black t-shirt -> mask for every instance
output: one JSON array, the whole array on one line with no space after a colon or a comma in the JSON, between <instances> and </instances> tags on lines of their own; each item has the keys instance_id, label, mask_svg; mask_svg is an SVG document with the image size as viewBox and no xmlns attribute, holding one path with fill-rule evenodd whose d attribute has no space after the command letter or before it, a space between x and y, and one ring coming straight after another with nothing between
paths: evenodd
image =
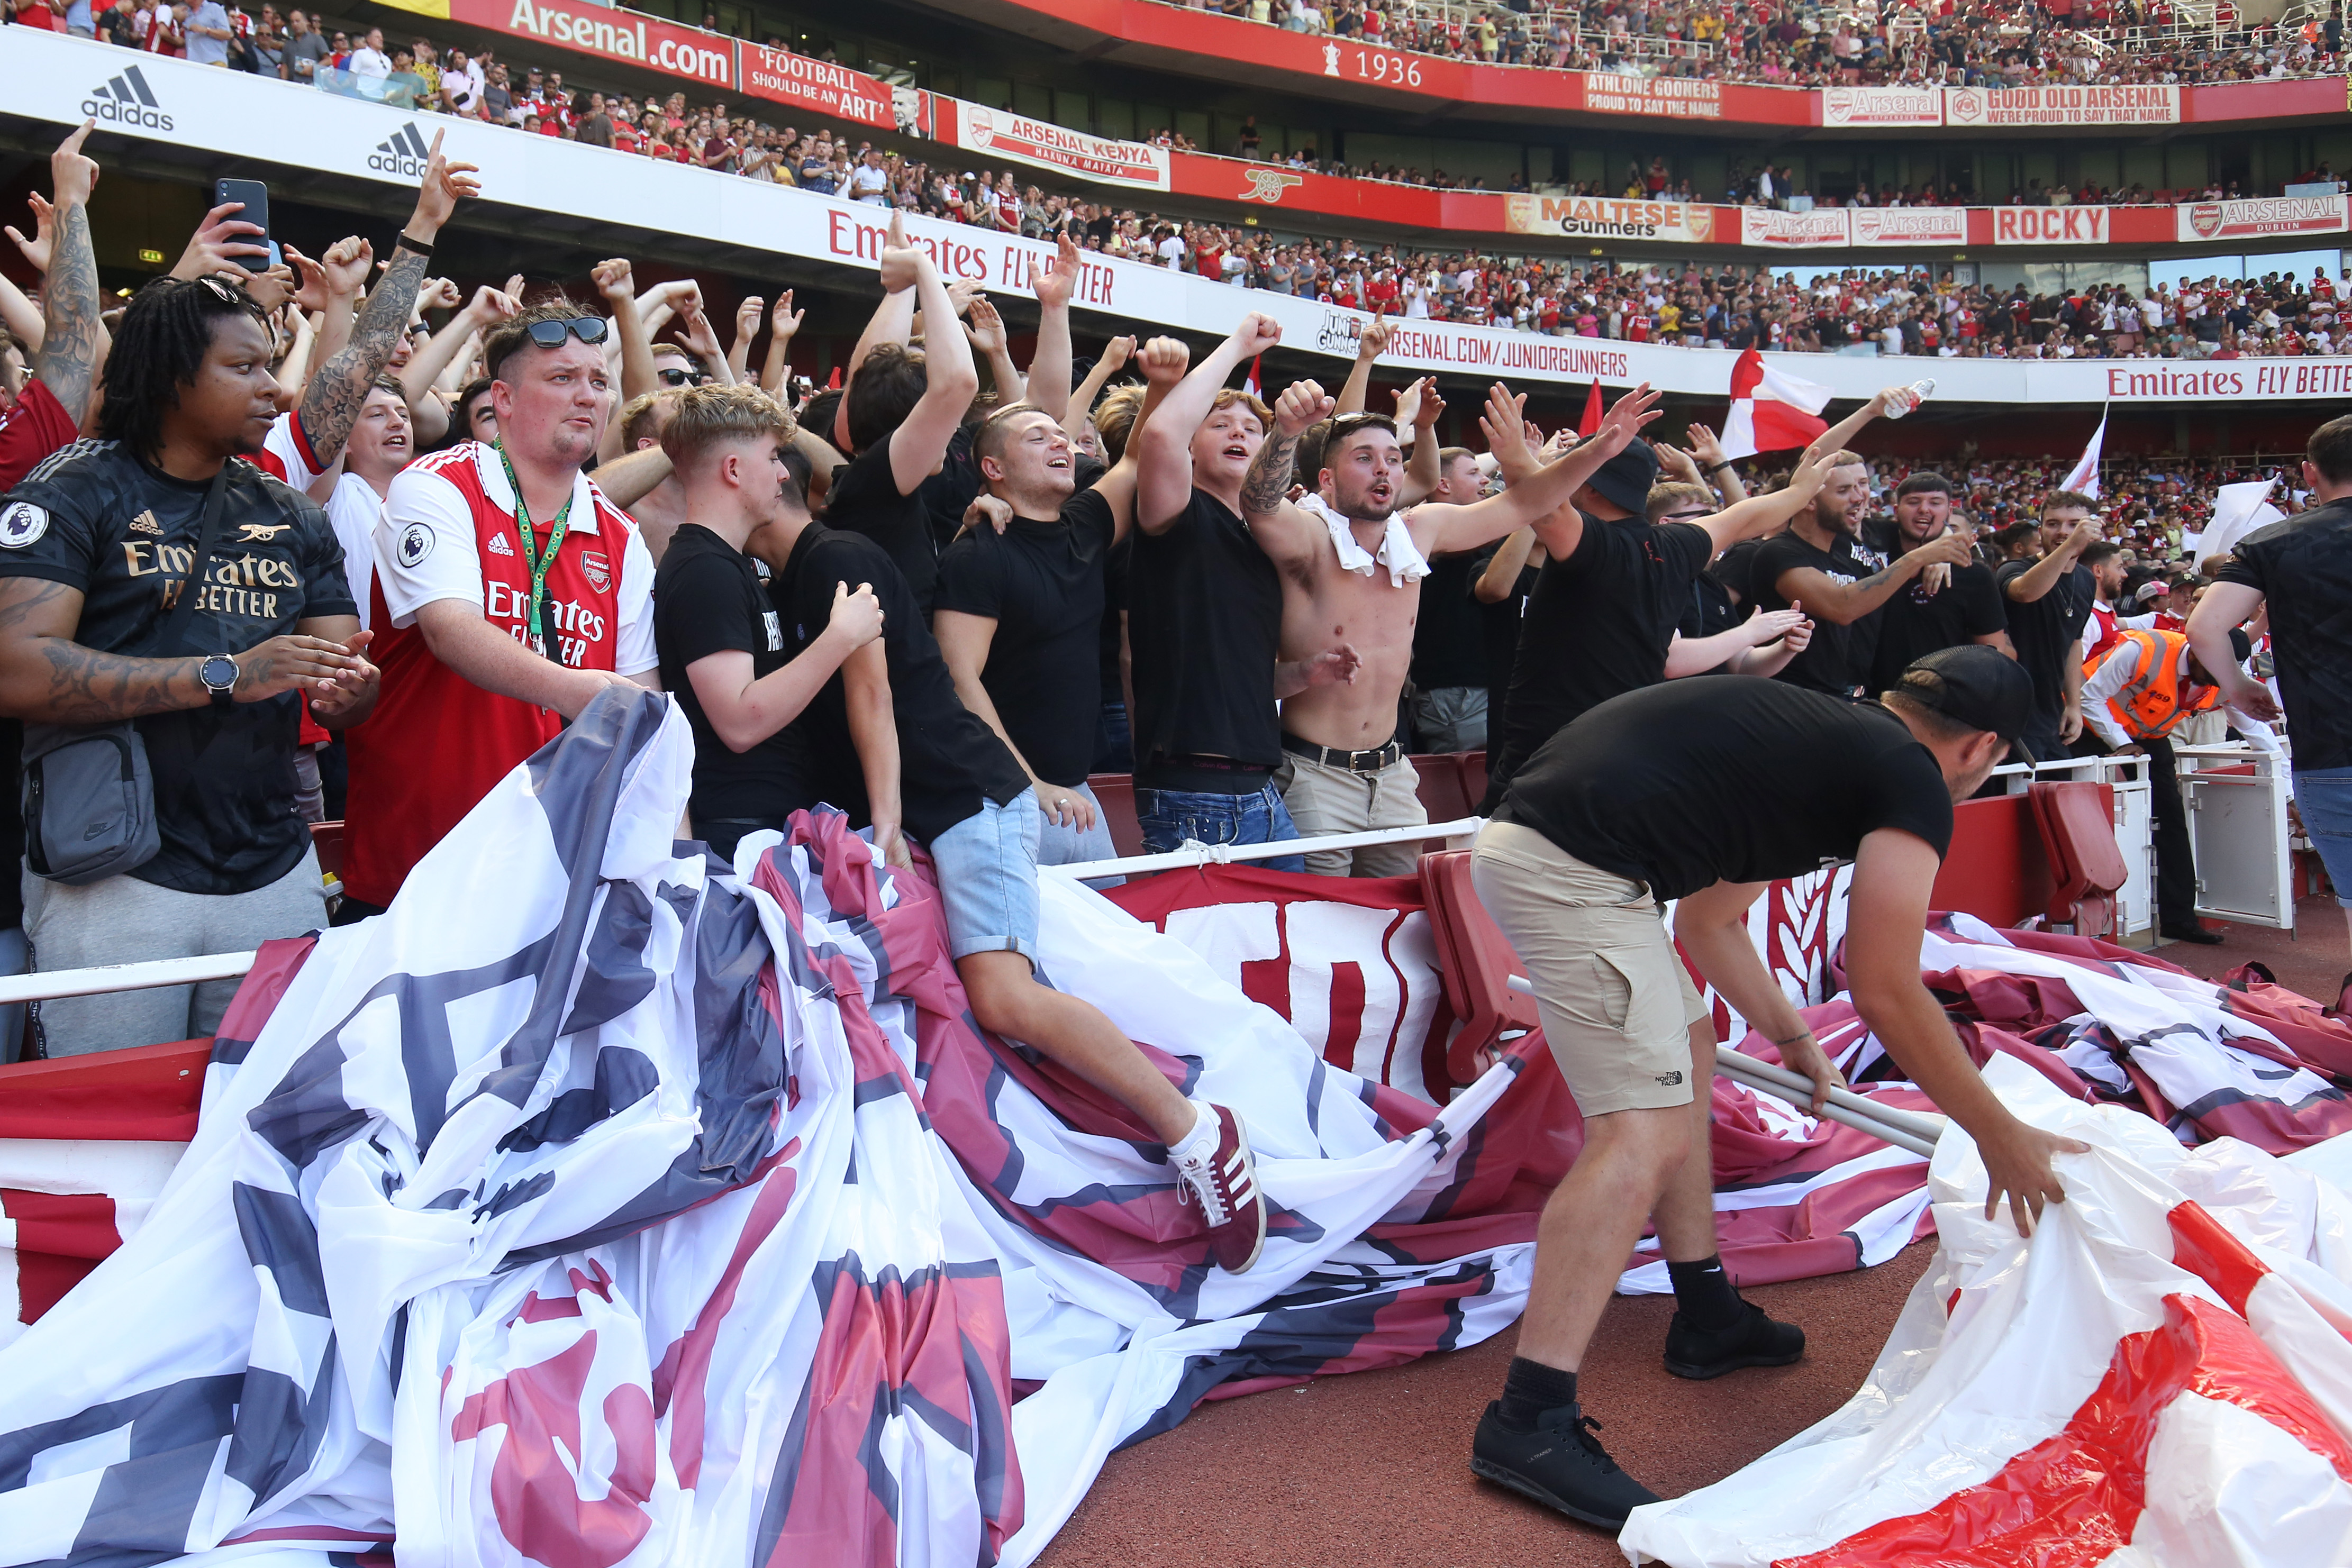
<instances>
[{"instance_id":1,"label":"black t-shirt","mask_svg":"<svg viewBox=\"0 0 2352 1568\"><path fill-rule=\"evenodd\" d=\"M1501 546L1497 543L1473 557L1474 570L1465 593L1477 615L1486 668L1489 700L1487 729L1489 755L1499 754L1505 728L1510 684L1514 671L1524 612L1540 573L1538 568L1523 565L1505 599L1490 603L1475 599L1475 586Z\"/></svg>"},{"instance_id":2,"label":"black t-shirt","mask_svg":"<svg viewBox=\"0 0 2352 1568\"><path fill-rule=\"evenodd\" d=\"M1740 541L1727 549L1709 569L1710 574L1729 594L1736 595L1744 617L1755 610L1757 596L1752 579L1752 566L1755 557L1769 539L1750 538Z\"/></svg>"},{"instance_id":3,"label":"black t-shirt","mask_svg":"<svg viewBox=\"0 0 2352 1568\"><path fill-rule=\"evenodd\" d=\"M900 757L902 826L910 836L926 842L980 811L983 799L1007 804L1030 785L1027 776L996 734L961 705L925 617L917 608L912 591L878 545L857 535L810 524L797 542L782 577L769 586L794 657L828 624L836 584L871 583L883 609L885 646ZM871 821L863 774L848 726L844 676L836 673L791 727L806 748L814 794L782 803L786 811L824 800L844 809L860 826Z\"/></svg>"},{"instance_id":4,"label":"black t-shirt","mask_svg":"<svg viewBox=\"0 0 2352 1568\"><path fill-rule=\"evenodd\" d=\"M2089 570L2078 565L2061 577L2040 600L2021 603L2007 596L2007 585L2032 570L2035 562L2019 559L2006 563L1995 573L2011 636L2018 657L2033 679L2036 710L2047 720L2061 716L2064 706L2063 671L2095 601L2095 582Z\"/></svg>"},{"instance_id":5,"label":"black t-shirt","mask_svg":"<svg viewBox=\"0 0 2352 1568\"><path fill-rule=\"evenodd\" d=\"M919 613L926 622L932 608L937 573L937 549L930 524L930 512L920 486L914 495L900 495L892 467L888 440L882 440L835 471L827 496L824 523L830 530L853 532L874 541L886 551L912 592Z\"/></svg>"},{"instance_id":6,"label":"black t-shirt","mask_svg":"<svg viewBox=\"0 0 2352 1568\"><path fill-rule=\"evenodd\" d=\"M1890 688L1912 662L1939 649L1958 645L2006 629L2002 595L1990 569L1976 563L1954 569L1949 583L1931 598L1917 579L1897 591L1878 612L1877 643L1866 683L1866 693L1873 695Z\"/></svg>"},{"instance_id":7,"label":"black t-shirt","mask_svg":"<svg viewBox=\"0 0 2352 1568\"><path fill-rule=\"evenodd\" d=\"M1116 528L1110 507L1100 495L1089 488L1074 494L1053 523L1015 517L1003 537L985 525L965 532L941 557L936 607L997 622L981 679L1011 740L1039 778L1067 787L1084 782L1091 763L1101 700L1098 645L1106 593L1106 563Z\"/></svg>"},{"instance_id":8,"label":"black t-shirt","mask_svg":"<svg viewBox=\"0 0 2352 1568\"><path fill-rule=\"evenodd\" d=\"M1539 832L1566 852L1591 864L1646 883L1657 899L1679 898L1721 882L1749 883L1792 877L1853 856L1863 837L1881 828L1901 828L1945 853L1955 820L1948 790L1935 756L1885 709L1781 684L1735 676L1702 676L1621 695L1591 710L1538 750L1514 780L1497 816Z\"/></svg>"},{"instance_id":9,"label":"black t-shirt","mask_svg":"<svg viewBox=\"0 0 2352 1568\"><path fill-rule=\"evenodd\" d=\"M1129 571L1129 636L1136 714L1131 716L1139 780L1149 788L1154 757L1210 756L1270 770L1281 763L1281 736L1273 689L1282 617L1282 591L1276 569L1256 544L1244 521L1213 497L1195 487L1191 505L1160 535L1136 531Z\"/></svg>"},{"instance_id":10,"label":"black t-shirt","mask_svg":"<svg viewBox=\"0 0 2352 1568\"><path fill-rule=\"evenodd\" d=\"M1860 555L1850 538L1841 533L1825 551L1791 530L1766 540L1753 557L1748 569L1758 610L1787 610L1792 601L1780 591L1780 578L1790 570L1815 569L1841 584L1860 581L1877 571ZM1776 680L1803 688L1842 695L1850 694L1864 674L1855 644L1863 622L1847 626L1817 617L1809 646L1775 675ZM1876 617L1875 610L1863 622Z\"/></svg>"},{"instance_id":11,"label":"black t-shirt","mask_svg":"<svg viewBox=\"0 0 2352 1568\"><path fill-rule=\"evenodd\" d=\"M143 465L115 443L89 442L66 448L37 467L0 505L0 577L31 577L58 582L85 594L75 642L100 652L153 658L164 619L192 570L208 484L180 481ZM297 806L293 765L300 697L288 692L264 701L153 715L135 720L149 757L162 844L158 854L129 875L177 891L218 895L252 892L290 871L310 843ZM333 528L320 506L243 461L234 461L226 487L219 535L176 655L242 653L310 619L357 615Z\"/></svg>"},{"instance_id":12,"label":"black t-shirt","mask_svg":"<svg viewBox=\"0 0 2352 1568\"><path fill-rule=\"evenodd\" d=\"M1470 592L1488 556L1482 554L1454 553L1434 559L1423 583L1409 675L1414 686L1423 692L1451 687L1485 687L1488 677L1478 607Z\"/></svg>"},{"instance_id":13,"label":"black t-shirt","mask_svg":"<svg viewBox=\"0 0 2352 1568\"><path fill-rule=\"evenodd\" d=\"M750 654L754 680L782 667L790 660L780 616L771 601L755 562L710 530L690 522L678 526L656 571L654 594L655 628L662 684L681 704L695 735L695 758L689 809L696 820L765 818L780 814L782 802L806 794L809 783L802 744L789 726L740 754L729 747L710 725L687 671L690 665L715 653L738 651Z\"/></svg>"},{"instance_id":14,"label":"black t-shirt","mask_svg":"<svg viewBox=\"0 0 2352 1568\"><path fill-rule=\"evenodd\" d=\"M2277 675L2298 771L2352 767L2352 503L2339 500L2254 530L2241 540L2219 578L2262 591L2269 609Z\"/></svg>"},{"instance_id":15,"label":"black t-shirt","mask_svg":"<svg viewBox=\"0 0 2352 1568\"><path fill-rule=\"evenodd\" d=\"M1577 550L1564 559L1549 560L1542 567L1523 619L1509 690L1500 758L1490 769L1490 789L1499 790L1518 765L1579 716L1611 697L1664 681L1666 653L1696 578L1715 552L1712 536L1694 523L1648 524L1641 519L1604 520L1587 515Z\"/></svg>"}]
</instances>

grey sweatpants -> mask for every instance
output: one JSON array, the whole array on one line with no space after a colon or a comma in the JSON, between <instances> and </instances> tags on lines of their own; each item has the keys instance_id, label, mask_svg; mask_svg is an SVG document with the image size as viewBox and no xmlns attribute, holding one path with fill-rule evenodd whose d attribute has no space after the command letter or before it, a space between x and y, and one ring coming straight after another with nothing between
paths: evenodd
<instances>
[{"instance_id":1,"label":"grey sweatpants","mask_svg":"<svg viewBox=\"0 0 2352 1568\"><path fill-rule=\"evenodd\" d=\"M307 848L299 862L275 882L242 894L191 894L120 875L84 886L67 886L24 872L25 932L32 946L35 973L248 950L269 939L300 936L325 925L324 892L315 852ZM241 982L235 977L198 983L36 1003L35 1013L46 1053L54 1058L213 1035Z\"/></svg>"}]
</instances>

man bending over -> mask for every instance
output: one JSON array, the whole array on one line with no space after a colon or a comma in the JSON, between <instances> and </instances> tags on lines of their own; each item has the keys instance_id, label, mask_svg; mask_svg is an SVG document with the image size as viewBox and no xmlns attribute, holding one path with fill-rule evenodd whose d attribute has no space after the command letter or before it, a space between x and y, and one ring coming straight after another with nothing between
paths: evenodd
<instances>
[{"instance_id":1,"label":"man bending over","mask_svg":"<svg viewBox=\"0 0 2352 1568\"><path fill-rule=\"evenodd\" d=\"M1708 1134L1713 1038L1687 1027L1707 1016L1674 944L1735 1010L1777 1044L1785 1065L1814 1081L1816 1115L1839 1076L1749 943L1746 912L1769 882L1853 859L1846 967L1854 1007L1906 1073L1975 1139L1990 1176L1988 1212L2006 1197L2021 1232L2063 1194L2052 1155L2086 1147L2018 1122L1978 1076L1919 973L1921 933L1957 803L1973 794L2033 714L2033 681L2014 660L1975 643L1929 654L1872 704L1748 677L1699 677L1637 690L1594 707L1540 747L1517 775L1474 852L1475 885L1532 978L1548 1041L1585 1120L1585 1146L1540 1217L1531 1295L1502 1397L1488 1407L1474 1438L1472 1470L1580 1520L1616 1530L1633 1508L1658 1500L1608 1458L1578 1405L1577 1378L1587 1344L1646 1219L1654 1220L1677 1298L1664 1351L1668 1371L1696 1379L1800 1359L1804 1334L1739 1299L1717 1254ZM1656 907L1678 899L1671 937Z\"/></svg>"}]
</instances>

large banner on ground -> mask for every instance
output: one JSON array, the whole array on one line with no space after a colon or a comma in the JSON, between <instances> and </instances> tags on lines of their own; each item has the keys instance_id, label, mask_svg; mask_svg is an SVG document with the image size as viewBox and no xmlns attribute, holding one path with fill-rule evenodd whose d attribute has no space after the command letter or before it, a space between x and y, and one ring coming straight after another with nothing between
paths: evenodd
<instances>
[{"instance_id":1,"label":"large banner on ground","mask_svg":"<svg viewBox=\"0 0 2352 1568\"><path fill-rule=\"evenodd\" d=\"M481 166L482 208L520 227L549 213L626 235L677 236L872 275L887 220L877 207L488 125L450 120L155 56L127 67L123 51L63 35L19 27L10 37L10 112L65 129L95 115L105 129L259 168L294 167L387 188L414 189L413 147L442 131L449 155ZM1843 400L1864 400L1885 386L1934 377L1942 402L1992 404L2135 402L2224 405L2252 399L2326 403L2346 396L2352 359L2242 360L2233 361L1936 360L1811 355L1774 358ZM1620 388L1644 382L1667 392L1727 397L1734 353L1409 319L1398 322L1385 362L1398 369ZM1283 327L1285 349L1351 360L1366 314L1087 252L1075 300L1103 329L1164 328L1222 337L1253 311L1270 315ZM948 276L1024 294L1055 253L1043 242L917 216L907 226ZM2076 245L2103 243L2112 208L1995 208L2022 244L2024 228ZM1826 253L1808 235L1845 233L1854 209L1804 214L1741 213L1778 249Z\"/></svg>"}]
</instances>

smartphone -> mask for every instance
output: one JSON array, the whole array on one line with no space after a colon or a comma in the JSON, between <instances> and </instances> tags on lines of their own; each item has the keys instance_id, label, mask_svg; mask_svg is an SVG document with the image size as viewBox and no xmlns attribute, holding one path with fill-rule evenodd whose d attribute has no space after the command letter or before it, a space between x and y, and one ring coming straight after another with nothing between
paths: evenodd
<instances>
[{"instance_id":1,"label":"smartphone","mask_svg":"<svg viewBox=\"0 0 2352 1568\"><path fill-rule=\"evenodd\" d=\"M267 270L279 253L269 235L268 191L266 183L253 180L222 178L215 182L215 206L241 202L244 210L233 215L236 220L257 225L264 232L259 235L239 235L240 240L267 246L271 253L267 256L244 256L234 258L246 270L257 275Z\"/></svg>"}]
</instances>

